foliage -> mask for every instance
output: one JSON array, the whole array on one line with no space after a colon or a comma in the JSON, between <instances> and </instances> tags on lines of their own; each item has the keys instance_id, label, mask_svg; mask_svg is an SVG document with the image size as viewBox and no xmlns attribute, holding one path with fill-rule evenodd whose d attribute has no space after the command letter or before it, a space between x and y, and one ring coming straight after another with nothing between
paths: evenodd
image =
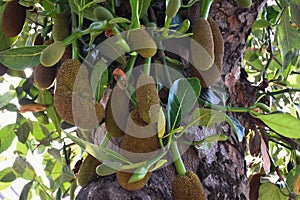
<instances>
[{"instance_id":1,"label":"foliage","mask_svg":"<svg viewBox=\"0 0 300 200\"><path fill-rule=\"evenodd\" d=\"M40 0L34 1L20 0L19 3L27 8L27 18L22 31L17 37L9 38L0 30L0 64L8 68L8 73L0 78L5 83L12 75L20 77L18 85L0 95L0 111L16 113L15 123L0 127L0 154L4 157L9 148L14 150L15 159L12 166L0 170L0 190L4 190L16 179L21 178L27 181L20 195L20 199L29 199L34 196L39 196L43 199L61 199L67 197L74 200L77 183L78 164L86 154L90 154L102 162L96 169L97 175L104 176L113 174L121 170L134 170L128 183L134 183L144 178L148 172L154 171L167 164L166 155L170 151L178 173L187 173L178 151L177 143L182 142L197 148L202 145L226 141L231 136L220 134L205 136L199 141L187 141L183 137L190 126L203 126L206 130L221 122L229 123L239 142L248 141L250 151L244 153L255 162L248 162L250 174L258 173L262 176L259 191L249 191L259 195L259 199L278 199L299 198L300 116L300 64L299 60L300 40L300 3L296 0L281 0L265 6L257 19L252 26L252 32L248 39L243 63L251 81L260 90L255 104L245 108L226 105L226 96L220 88L212 87L204 89L198 78L186 78L183 73L184 63L179 57L166 56L161 48L163 59L157 57L142 59L135 50L130 50L130 43L125 40L126 36L118 33L128 30L142 28L141 24L152 27L149 33L155 40L159 49L163 45L161 40L188 38L191 34L190 22L178 14L178 0L174 8L170 8L173 4L167 1L166 5L176 16L167 16L164 29L152 28L158 26L150 22L146 14L149 7L156 6L157 2L146 0L129 0L132 15L124 17L120 13L122 1L62 0L52 1ZM71 33L62 42L67 47L71 47L71 58L83 61L86 66L95 65L90 69L92 98L99 102L105 99L108 91L114 86L122 88L130 99L130 107L137 108L134 89L133 70L138 68L136 60L144 61L142 72L155 77L158 92L167 93L165 98L160 94L160 102L157 120L158 137L161 149L150 159L136 163L131 161L116 151L107 147L111 135L107 132L101 145L96 145L90 140L91 134L100 129L100 125L92 130L84 130L66 122L57 114L54 104L55 83L49 89L40 89L33 83L34 79L32 72L35 66L40 65L40 57L46 47L42 44L35 44L40 36L45 39L52 39L51 33L55 16L60 13L69 14ZM28 152L42 156L43 160L44 172L42 176L36 172L35 166L27 158ZM241 122L230 114L237 112L248 113L254 123L247 130ZM99 20L94 16L94 10L100 4L115 18L111 19ZM206 19L212 0L201 0L206 9L200 8ZM171 66L157 73L152 69L152 63ZM92 51L100 43L104 46L105 41L110 41L103 52ZM0 1L0 22L7 2ZM180 7L186 9L198 1L191 1L186 5ZM269 175L275 177L275 181L266 179ZM105 59L99 59L98 54L102 54ZM171 29L178 27L179 32ZM111 62L112 57L117 58ZM175 76L171 71L176 71Z\"/></svg>"}]
</instances>

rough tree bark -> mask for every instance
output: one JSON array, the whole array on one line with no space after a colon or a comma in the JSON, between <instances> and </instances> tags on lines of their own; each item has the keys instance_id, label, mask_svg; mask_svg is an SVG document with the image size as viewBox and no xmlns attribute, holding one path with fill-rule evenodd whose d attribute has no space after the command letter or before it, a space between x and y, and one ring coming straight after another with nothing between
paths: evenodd
<instances>
[{"instance_id":1,"label":"rough tree bark","mask_svg":"<svg viewBox=\"0 0 300 200\"><path fill-rule=\"evenodd\" d=\"M239 143L236 136L227 124L221 124L216 128L210 130L210 134L221 133L231 136L229 141L215 143L210 151L202 152L194 148L190 148L182 156L187 169L197 173L205 189L208 199L212 200L221 199L249 199L249 187L246 172L246 164L244 158L244 154L246 147L246 141ZM254 0L250 9L241 9L234 0L216 0L213 4L210 14L218 23L222 32L225 44L225 52L222 77L223 81L226 75L237 77L235 84L229 85L228 91L230 96L228 102L234 106L249 106L255 99L255 93L258 91L239 75L241 63L241 59L245 48L246 39L249 34L252 24L256 18L260 8L264 5L266 0ZM130 192L123 189L119 186L115 175L100 178L90 184L78 193L77 200L85 199L122 200L128 199L137 200L147 200L172 199L171 194L170 185L176 174L173 164L169 166L156 171L152 175L147 185L141 190L134 192ZM186 13L192 22L199 16L199 4L196 4ZM246 125L248 121L248 115L236 115L242 123ZM195 132L198 137L203 137L203 130L195 128ZM95 143L97 143L97 137L93 137Z\"/></svg>"}]
</instances>

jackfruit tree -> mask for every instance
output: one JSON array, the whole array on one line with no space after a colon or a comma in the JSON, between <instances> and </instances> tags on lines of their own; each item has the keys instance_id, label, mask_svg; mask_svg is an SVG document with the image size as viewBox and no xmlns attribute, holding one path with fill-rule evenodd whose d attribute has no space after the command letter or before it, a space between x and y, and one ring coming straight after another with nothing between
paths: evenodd
<instances>
[{"instance_id":1,"label":"jackfruit tree","mask_svg":"<svg viewBox=\"0 0 300 200\"><path fill-rule=\"evenodd\" d=\"M2 0L0 4L0 160L0 197L11 199L102 199L106 200L141 199L208 200L223 199L267 199L284 200L300 198L300 62L299 54L300 44L300 2L296 0L228 0L80 0ZM19 190L13 187L21 179L25 182ZM14 195L7 191L14 190Z\"/></svg>"}]
</instances>

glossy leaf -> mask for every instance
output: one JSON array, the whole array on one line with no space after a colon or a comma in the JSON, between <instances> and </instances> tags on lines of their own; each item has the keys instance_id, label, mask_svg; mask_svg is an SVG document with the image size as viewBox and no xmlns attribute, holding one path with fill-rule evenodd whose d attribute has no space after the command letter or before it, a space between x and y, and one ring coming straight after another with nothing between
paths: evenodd
<instances>
[{"instance_id":1,"label":"glossy leaf","mask_svg":"<svg viewBox=\"0 0 300 200\"><path fill-rule=\"evenodd\" d=\"M47 46L25 46L27 47L22 47L11 49L4 51L0 52L0 63L4 64L7 67L11 69L18 70L23 70L27 68L31 68L38 65L40 62L40 56L43 50Z\"/></svg>"},{"instance_id":2,"label":"glossy leaf","mask_svg":"<svg viewBox=\"0 0 300 200\"><path fill-rule=\"evenodd\" d=\"M177 80L176 80L171 87L169 93L167 109L167 132L169 132L177 127L183 118L187 116L191 111L196 103L198 98L199 97L201 88L199 79L194 78L190 78L186 79L182 78Z\"/></svg>"},{"instance_id":3,"label":"glossy leaf","mask_svg":"<svg viewBox=\"0 0 300 200\"><path fill-rule=\"evenodd\" d=\"M24 157L18 156L15 160L13 166L13 170L14 168L15 172L19 174L20 176L21 177L27 180L34 180L34 179L36 176L35 170L34 169L30 163Z\"/></svg>"},{"instance_id":4,"label":"glossy leaf","mask_svg":"<svg viewBox=\"0 0 300 200\"><path fill-rule=\"evenodd\" d=\"M278 30L278 38L281 49L281 53L283 58L288 52L289 51L294 48L300 49L300 40L299 42L300 33L296 30L298 29L293 28L290 23L290 18L289 13L287 8L283 13L280 24L279 23Z\"/></svg>"},{"instance_id":5,"label":"glossy leaf","mask_svg":"<svg viewBox=\"0 0 300 200\"><path fill-rule=\"evenodd\" d=\"M107 87L108 79L108 72L107 67L104 61L102 59L98 62L97 62L95 66L93 67L90 80L91 84L92 92L96 99L96 101L100 101Z\"/></svg>"},{"instance_id":6,"label":"glossy leaf","mask_svg":"<svg viewBox=\"0 0 300 200\"><path fill-rule=\"evenodd\" d=\"M232 127L238 138L238 141L241 142L242 142L245 135L245 129L238 119L234 118L235 117L231 117L227 115L226 116L226 122Z\"/></svg>"},{"instance_id":7,"label":"glossy leaf","mask_svg":"<svg viewBox=\"0 0 300 200\"><path fill-rule=\"evenodd\" d=\"M294 169L289 172L286 178L287 185L289 186L289 187L295 194L300 195L300 164L298 165L294 168Z\"/></svg>"},{"instance_id":8,"label":"glossy leaf","mask_svg":"<svg viewBox=\"0 0 300 200\"><path fill-rule=\"evenodd\" d=\"M10 182L14 181L17 177L17 176L14 171L13 168L9 167L6 168L0 171L0 181L2 185L2 182Z\"/></svg>"},{"instance_id":9,"label":"glossy leaf","mask_svg":"<svg viewBox=\"0 0 300 200\"><path fill-rule=\"evenodd\" d=\"M169 161L165 159L162 159L158 161L153 168L148 171L151 172L152 172L159 169L161 167L166 163Z\"/></svg>"},{"instance_id":10,"label":"glossy leaf","mask_svg":"<svg viewBox=\"0 0 300 200\"><path fill-rule=\"evenodd\" d=\"M85 148L86 151L97 159L103 161L111 161L124 163L131 164L133 164L127 160L125 157L110 149L105 147L98 146L94 144L90 143L86 141L71 135L72 134L67 133L67 136L81 147Z\"/></svg>"},{"instance_id":11,"label":"glossy leaf","mask_svg":"<svg viewBox=\"0 0 300 200\"><path fill-rule=\"evenodd\" d=\"M276 132L286 137L295 138L300 138L300 132L299 134L300 124L300 120L298 119L297 119L289 114L281 113L276 113L274 114L260 115L254 116L254 117L259 119L264 122L267 126Z\"/></svg>"},{"instance_id":12,"label":"glossy leaf","mask_svg":"<svg viewBox=\"0 0 300 200\"><path fill-rule=\"evenodd\" d=\"M140 24L139 17L140 19L139 12L139 5L140 7L139 2L141 1L137 0L130 0L129 3L130 1L131 11L131 24L130 29L136 29L140 28Z\"/></svg>"},{"instance_id":13,"label":"glossy leaf","mask_svg":"<svg viewBox=\"0 0 300 200\"><path fill-rule=\"evenodd\" d=\"M139 167L141 168L137 168L134 173L129 180L128 183L133 183L141 180L147 175L148 171L145 167Z\"/></svg>"},{"instance_id":14,"label":"glossy leaf","mask_svg":"<svg viewBox=\"0 0 300 200\"><path fill-rule=\"evenodd\" d=\"M97 18L95 17L93 12L95 7L97 7L97 4L93 4L92 6L88 6L87 8L83 10L83 16L87 19L91 20L92 21L97 21ZM75 2L79 2L81 1L68 0L68 4L72 10L73 11L78 15L79 13L79 11L78 6L80 5L76 5Z\"/></svg>"},{"instance_id":15,"label":"glossy leaf","mask_svg":"<svg viewBox=\"0 0 300 200\"><path fill-rule=\"evenodd\" d=\"M8 125L0 129L0 153L1 153L8 149L12 143L13 140L16 136L15 131L14 133L15 124L12 124Z\"/></svg>"},{"instance_id":16,"label":"glossy leaf","mask_svg":"<svg viewBox=\"0 0 300 200\"><path fill-rule=\"evenodd\" d=\"M29 135L32 130L32 126L30 122L26 121L22 123L21 124L16 130L16 132L15 132L18 138L18 139L21 143L25 143L26 142Z\"/></svg>"},{"instance_id":17,"label":"glossy leaf","mask_svg":"<svg viewBox=\"0 0 300 200\"><path fill-rule=\"evenodd\" d=\"M9 90L9 91L0 96L0 109L1 109L10 103L12 99L13 100L16 96L16 92L12 90Z\"/></svg>"},{"instance_id":18,"label":"glossy leaf","mask_svg":"<svg viewBox=\"0 0 300 200\"><path fill-rule=\"evenodd\" d=\"M33 181L28 182L26 185L25 184L20 195L19 200L26 200L28 199L28 195L31 188L33 184Z\"/></svg>"},{"instance_id":19,"label":"glossy leaf","mask_svg":"<svg viewBox=\"0 0 300 200\"><path fill-rule=\"evenodd\" d=\"M198 108L193 112L192 117L188 125L189 126L211 126L216 123L220 122L225 121L226 115L225 113L210 109L204 108Z\"/></svg>"},{"instance_id":20,"label":"glossy leaf","mask_svg":"<svg viewBox=\"0 0 300 200\"><path fill-rule=\"evenodd\" d=\"M122 166L121 163L117 162L103 162L103 163L99 165L96 169L96 173L100 176L107 176L113 174L117 172L121 169Z\"/></svg>"},{"instance_id":21,"label":"glossy leaf","mask_svg":"<svg viewBox=\"0 0 300 200\"><path fill-rule=\"evenodd\" d=\"M269 23L265 20L263 20L259 19L261 20L256 20L252 25L252 31L259 29L267 28L269 25Z\"/></svg>"},{"instance_id":22,"label":"glossy leaf","mask_svg":"<svg viewBox=\"0 0 300 200\"><path fill-rule=\"evenodd\" d=\"M288 191L285 189L282 190L284 191L281 191L279 187L270 182L265 182L267 183L263 183L259 188L259 196L258 200L274 199L275 200L288 200L288 196L284 196L284 194L282 192L285 192L285 194L288 194Z\"/></svg>"},{"instance_id":23,"label":"glossy leaf","mask_svg":"<svg viewBox=\"0 0 300 200\"><path fill-rule=\"evenodd\" d=\"M165 115L162 109L163 108L160 108L158 118L158 124L157 122L158 130L157 128L158 132L158 137L161 138L164 136L166 128L166 120Z\"/></svg>"}]
</instances>

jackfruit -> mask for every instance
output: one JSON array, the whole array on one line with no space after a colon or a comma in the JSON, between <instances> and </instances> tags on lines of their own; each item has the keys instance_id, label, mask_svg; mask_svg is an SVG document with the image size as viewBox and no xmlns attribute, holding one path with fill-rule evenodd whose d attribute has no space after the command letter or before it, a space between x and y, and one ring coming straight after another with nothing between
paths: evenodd
<instances>
[{"instance_id":1,"label":"jackfruit","mask_svg":"<svg viewBox=\"0 0 300 200\"><path fill-rule=\"evenodd\" d=\"M8 37L14 37L18 35L22 31L26 18L26 8L18 3L18 0L13 0L8 2L6 7L3 12L1 26L2 24L2 32Z\"/></svg>"},{"instance_id":2,"label":"jackfruit","mask_svg":"<svg viewBox=\"0 0 300 200\"><path fill-rule=\"evenodd\" d=\"M201 71L208 70L212 65L214 61L214 44L212 31L210 27L210 25L207 20L200 18L194 22L192 33L193 31L192 39L190 43L190 51L192 63L196 69L201 70Z\"/></svg>"},{"instance_id":3,"label":"jackfruit","mask_svg":"<svg viewBox=\"0 0 300 200\"><path fill-rule=\"evenodd\" d=\"M104 7L103 6L99 6L95 8L93 14L94 12L94 16L99 20L109 20L113 18L114 18L111 12Z\"/></svg>"},{"instance_id":4,"label":"jackfruit","mask_svg":"<svg viewBox=\"0 0 300 200\"><path fill-rule=\"evenodd\" d=\"M52 66L59 62L63 55L65 50L65 46L62 41L55 41L55 42L46 47L42 52L42 53L40 57L40 62L43 66L47 67L51 67Z\"/></svg>"},{"instance_id":5,"label":"jackfruit","mask_svg":"<svg viewBox=\"0 0 300 200\"><path fill-rule=\"evenodd\" d=\"M129 113L126 112L128 107L129 100L125 92L117 87L115 87L111 93L105 109L105 125L108 132L114 137L119 137L123 136L126 126L127 119ZM114 101L112 104L112 97Z\"/></svg>"},{"instance_id":6,"label":"jackfruit","mask_svg":"<svg viewBox=\"0 0 300 200\"><path fill-rule=\"evenodd\" d=\"M197 200L207 200L207 198L205 192L201 183L197 175L191 171L187 171L187 173L186 174L182 176L178 176L173 180L172 185L172 199L175 200L192 200L190 199Z\"/></svg>"},{"instance_id":7,"label":"jackfruit","mask_svg":"<svg viewBox=\"0 0 300 200\"><path fill-rule=\"evenodd\" d=\"M128 172L121 171L117 172L117 178L118 182L122 188L123 188L130 191L135 191L140 189L144 187L147 183L151 176L151 173L147 173L145 177L141 180L133 183L128 183L128 182L132 175L132 173Z\"/></svg>"},{"instance_id":8,"label":"jackfruit","mask_svg":"<svg viewBox=\"0 0 300 200\"><path fill-rule=\"evenodd\" d=\"M132 49L137 51L142 57L146 58L150 58L154 56L156 54L157 50L157 46L154 40L151 36L146 30L140 29L136 29L134 30L130 30L129 33L129 38L128 36L129 41L132 45Z\"/></svg>"},{"instance_id":9,"label":"jackfruit","mask_svg":"<svg viewBox=\"0 0 300 200\"><path fill-rule=\"evenodd\" d=\"M34 68L33 72L34 78L34 82L37 87L41 89L46 89L51 86L56 76L57 71L57 67L56 65L52 67L45 67L41 64L40 64Z\"/></svg>"},{"instance_id":10,"label":"jackfruit","mask_svg":"<svg viewBox=\"0 0 300 200\"><path fill-rule=\"evenodd\" d=\"M67 37L70 35L69 22L69 15L61 13L62 14L57 14L54 21L52 32L52 34L54 41L62 41Z\"/></svg>"},{"instance_id":11,"label":"jackfruit","mask_svg":"<svg viewBox=\"0 0 300 200\"><path fill-rule=\"evenodd\" d=\"M141 74L143 75L140 75L137 81L136 92L136 98L138 106L138 110L140 114L140 117L147 123L151 123L151 117L153 117L152 122L152 123L156 121L158 116L160 101L156 85L153 78L152 77L145 74Z\"/></svg>"},{"instance_id":12,"label":"jackfruit","mask_svg":"<svg viewBox=\"0 0 300 200\"><path fill-rule=\"evenodd\" d=\"M83 187L87 186L89 183L97 179L96 167L102 163L91 155L89 153L86 158L84 160L80 167L78 175L78 184Z\"/></svg>"}]
</instances>

